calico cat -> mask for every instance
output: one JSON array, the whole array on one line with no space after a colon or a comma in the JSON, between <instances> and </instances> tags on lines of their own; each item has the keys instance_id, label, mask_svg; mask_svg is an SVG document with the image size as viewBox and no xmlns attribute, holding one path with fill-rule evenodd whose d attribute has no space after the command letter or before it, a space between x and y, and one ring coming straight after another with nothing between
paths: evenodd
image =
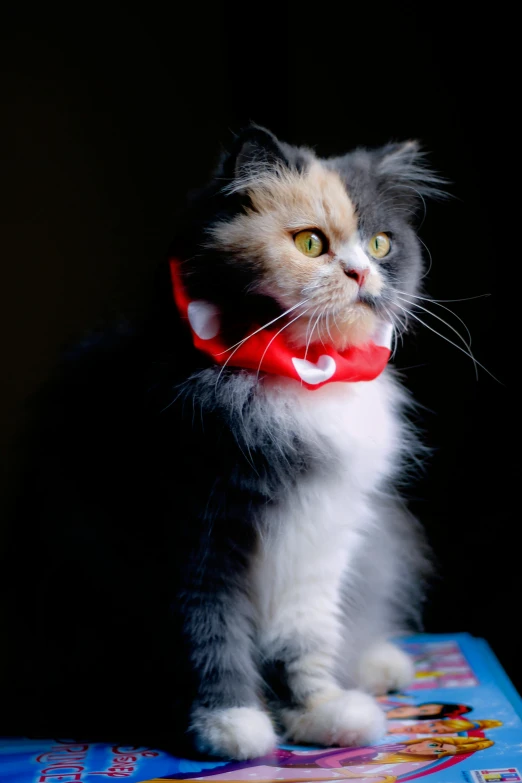
<instances>
[{"instance_id":1,"label":"calico cat","mask_svg":"<svg viewBox=\"0 0 522 783\"><path fill-rule=\"evenodd\" d=\"M421 535L393 489L416 445L403 414L409 400L391 369L384 369L390 350L376 336L401 325L397 293L416 294L422 272L422 258L413 223L419 200L439 187L413 141L374 150L358 149L339 158L320 159L309 149L291 147L260 127L250 127L238 136L207 187L193 194L171 249L174 291L167 266L161 271L158 298L148 317L136 327L125 324L90 337L71 354L46 393L32 459L4 559L6 653L2 689L7 731L119 737L177 745L184 738L199 752L244 759L268 753L280 736L301 743L364 745L384 733L384 715L372 695L406 686L413 674L411 660L388 640L416 620L427 559Z\"/></svg>"}]
</instances>

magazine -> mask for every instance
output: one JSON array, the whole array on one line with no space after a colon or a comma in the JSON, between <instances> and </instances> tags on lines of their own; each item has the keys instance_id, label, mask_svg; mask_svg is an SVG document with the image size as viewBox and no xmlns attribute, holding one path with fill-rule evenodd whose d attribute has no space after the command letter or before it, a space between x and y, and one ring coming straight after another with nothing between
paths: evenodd
<instances>
[{"instance_id":1,"label":"magazine","mask_svg":"<svg viewBox=\"0 0 522 783\"><path fill-rule=\"evenodd\" d=\"M343 779L376 783L391 783L424 779L434 783L490 783L496 781L522 782L522 701L486 642L463 633L455 635L417 635L399 641L415 660L416 676L408 690L379 698L387 717L387 733L378 744L361 748L328 748L313 746L280 745L272 754L245 762L178 758L158 748L115 745L110 743L86 743L78 739L0 738L0 780L4 783L65 783L72 781L99 783L104 780L156 783L167 780L202 781L236 781L301 783Z\"/></svg>"}]
</instances>

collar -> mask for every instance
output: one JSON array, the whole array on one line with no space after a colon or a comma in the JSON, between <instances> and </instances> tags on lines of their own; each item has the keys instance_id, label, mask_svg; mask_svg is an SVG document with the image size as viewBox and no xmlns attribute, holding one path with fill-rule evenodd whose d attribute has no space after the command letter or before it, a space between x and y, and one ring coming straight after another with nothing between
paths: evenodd
<instances>
[{"instance_id":1,"label":"collar","mask_svg":"<svg viewBox=\"0 0 522 783\"><path fill-rule=\"evenodd\" d=\"M341 352L321 342L309 345L308 350L287 345L283 332L278 334L280 326L261 328L254 323L241 337L251 336L232 346L226 344L220 335L221 315L219 308L213 303L205 300L191 300L184 287L180 270L180 261L172 258L170 265L174 299L182 319L189 326L195 348L209 356L218 364L237 367L265 374L289 377L299 381L309 389L314 390L330 382L356 382L373 380L383 372L390 358L392 327L388 322L382 322L370 341L363 345L349 347Z\"/></svg>"}]
</instances>

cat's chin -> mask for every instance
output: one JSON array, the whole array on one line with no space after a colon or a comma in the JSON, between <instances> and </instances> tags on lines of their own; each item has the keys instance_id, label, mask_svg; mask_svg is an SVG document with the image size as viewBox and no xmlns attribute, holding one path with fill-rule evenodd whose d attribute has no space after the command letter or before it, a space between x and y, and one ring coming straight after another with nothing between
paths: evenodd
<instances>
[{"instance_id":1,"label":"cat's chin","mask_svg":"<svg viewBox=\"0 0 522 783\"><path fill-rule=\"evenodd\" d=\"M356 303L341 315L337 313L323 318L316 324L317 315L310 319L304 318L297 321L287 328L289 342L296 347L303 347L310 343L320 342L332 346L339 351L343 351L352 346L362 345L370 341L379 324L378 316L369 306L363 303Z\"/></svg>"}]
</instances>

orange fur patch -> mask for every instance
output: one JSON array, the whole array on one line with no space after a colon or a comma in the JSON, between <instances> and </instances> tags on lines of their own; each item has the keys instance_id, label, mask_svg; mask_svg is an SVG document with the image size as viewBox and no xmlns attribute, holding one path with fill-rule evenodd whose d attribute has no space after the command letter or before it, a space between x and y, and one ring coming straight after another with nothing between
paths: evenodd
<instances>
[{"instance_id":1,"label":"orange fur patch","mask_svg":"<svg viewBox=\"0 0 522 783\"><path fill-rule=\"evenodd\" d=\"M294 342L305 343L311 328L315 330L315 338L332 340L338 348L367 339L375 324L375 316L368 307L357 302L358 285L343 272L342 258L347 246L357 240L357 219L354 206L339 175L313 159L309 168L301 173L284 167L252 171L235 185L234 189L248 192L252 206L229 221L219 223L213 228L210 245L239 258L261 271L261 281L255 292L271 296L286 310L304 300L307 311L288 331ZM308 258L297 249L293 238L301 229L319 229L328 241L328 251L317 258ZM374 264L369 264L368 288L376 292L382 287L382 279Z\"/></svg>"}]
</instances>

